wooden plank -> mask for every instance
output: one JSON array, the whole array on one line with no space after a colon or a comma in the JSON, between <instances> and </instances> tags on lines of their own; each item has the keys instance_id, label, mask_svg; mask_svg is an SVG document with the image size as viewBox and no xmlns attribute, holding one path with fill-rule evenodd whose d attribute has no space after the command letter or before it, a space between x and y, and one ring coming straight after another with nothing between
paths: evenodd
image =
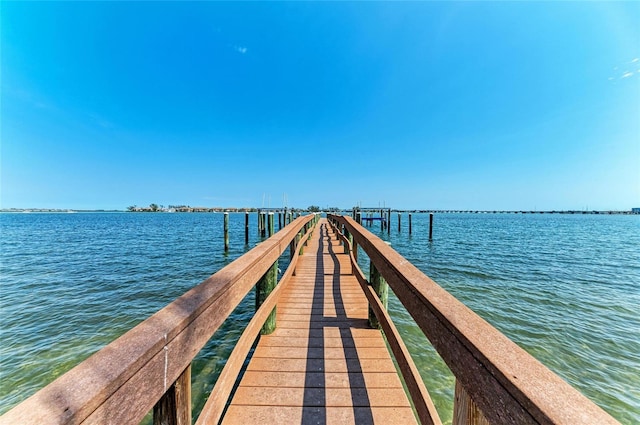
<instances>
[{"instance_id":1,"label":"wooden plank","mask_svg":"<svg viewBox=\"0 0 640 425\"><path fill-rule=\"evenodd\" d=\"M343 423L416 423L414 415L382 335L379 331L368 327L368 303L357 279L352 274L351 262L338 241L330 233L326 221L322 221L322 230L316 233L298 262L296 274L282 294L278 306L277 320L278 326L273 334L261 337L223 420L224 424L280 423L305 421Z\"/></svg>"},{"instance_id":2,"label":"wooden plank","mask_svg":"<svg viewBox=\"0 0 640 425\"><path fill-rule=\"evenodd\" d=\"M329 407L323 408L312 407L258 406L230 406L225 418L231 423L252 424L287 424L310 423L345 424L351 423L362 424L376 423L392 425L401 425L415 423L411 408L384 407L362 408Z\"/></svg>"},{"instance_id":3,"label":"wooden plank","mask_svg":"<svg viewBox=\"0 0 640 425\"><path fill-rule=\"evenodd\" d=\"M338 221L345 226L361 248L365 251L410 314L490 423L495 424L556 424L560 423L583 424L617 424L617 421L493 327L425 275L383 241L348 217L336 217Z\"/></svg>"},{"instance_id":4,"label":"wooden plank","mask_svg":"<svg viewBox=\"0 0 640 425\"><path fill-rule=\"evenodd\" d=\"M374 372L362 373L363 379L358 379L358 373L318 372L285 372L263 371L246 371L243 377L243 385L250 387L286 387L299 388L310 387L343 388L363 387L370 388L402 388L401 384L395 372Z\"/></svg>"}]
</instances>

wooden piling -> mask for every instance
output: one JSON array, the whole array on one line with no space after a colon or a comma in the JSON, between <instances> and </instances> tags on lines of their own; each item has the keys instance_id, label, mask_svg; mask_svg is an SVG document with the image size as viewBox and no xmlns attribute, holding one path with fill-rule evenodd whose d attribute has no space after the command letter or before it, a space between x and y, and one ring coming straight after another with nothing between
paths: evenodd
<instances>
[{"instance_id":1,"label":"wooden piling","mask_svg":"<svg viewBox=\"0 0 640 425\"><path fill-rule=\"evenodd\" d=\"M401 232L401 214L402 213L398 212L398 232Z\"/></svg>"},{"instance_id":2,"label":"wooden piling","mask_svg":"<svg viewBox=\"0 0 640 425\"><path fill-rule=\"evenodd\" d=\"M276 261L272 266L258 282L256 285L256 311L276 286L277 282L277 278L278 262ZM267 335L273 333L276 328L276 306L274 308L266 320L261 330L261 335Z\"/></svg>"},{"instance_id":3,"label":"wooden piling","mask_svg":"<svg viewBox=\"0 0 640 425\"><path fill-rule=\"evenodd\" d=\"M245 212L245 245L248 245L249 243L249 213L247 212Z\"/></svg>"},{"instance_id":4,"label":"wooden piling","mask_svg":"<svg viewBox=\"0 0 640 425\"><path fill-rule=\"evenodd\" d=\"M389 209L385 212L387 212L387 219L388 217L387 224L387 233L390 234L390 227L391 213L391 209Z\"/></svg>"},{"instance_id":5,"label":"wooden piling","mask_svg":"<svg viewBox=\"0 0 640 425\"><path fill-rule=\"evenodd\" d=\"M156 404L153 409L153 425L191 425L192 421L191 408L191 365L189 365L178 378L173 385L170 386L162 397Z\"/></svg>"},{"instance_id":6,"label":"wooden piling","mask_svg":"<svg viewBox=\"0 0 640 425\"><path fill-rule=\"evenodd\" d=\"M224 249L226 253L229 249L229 213L225 212L224 215Z\"/></svg>"},{"instance_id":7,"label":"wooden piling","mask_svg":"<svg viewBox=\"0 0 640 425\"><path fill-rule=\"evenodd\" d=\"M410 212L408 215L408 216L409 235L413 234L412 233L412 215Z\"/></svg>"},{"instance_id":8,"label":"wooden piling","mask_svg":"<svg viewBox=\"0 0 640 425\"><path fill-rule=\"evenodd\" d=\"M268 213L268 236L270 237L275 233L274 224L274 214L275 213L272 212Z\"/></svg>"},{"instance_id":9,"label":"wooden piling","mask_svg":"<svg viewBox=\"0 0 640 425\"><path fill-rule=\"evenodd\" d=\"M432 213L430 213L429 222L429 238L430 242L432 240L433 230L433 222L434 214Z\"/></svg>"},{"instance_id":10,"label":"wooden piling","mask_svg":"<svg viewBox=\"0 0 640 425\"><path fill-rule=\"evenodd\" d=\"M454 408L452 425L489 425L488 421L468 394L464 389L458 380L456 379L454 401Z\"/></svg>"},{"instance_id":11,"label":"wooden piling","mask_svg":"<svg viewBox=\"0 0 640 425\"><path fill-rule=\"evenodd\" d=\"M388 284L376 268L372 261L370 264L370 276L369 283L378 296L386 311L388 304ZM369 323L372 328L377 329L381 329L379 322L375 315L373 310L369 306Z\"/></svg>"}]
</instances>

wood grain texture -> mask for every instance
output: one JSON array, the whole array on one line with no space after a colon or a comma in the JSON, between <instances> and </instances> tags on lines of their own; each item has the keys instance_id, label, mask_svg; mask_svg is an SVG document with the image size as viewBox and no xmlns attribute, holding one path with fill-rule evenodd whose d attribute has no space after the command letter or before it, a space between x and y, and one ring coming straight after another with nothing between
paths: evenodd
<instances>
[{"instance_id":1,"label":"wood grain texture","mask_svg":"<svg viewBox=\"0 0 640 425\"><path fill-rule=\"evenodd\" d=\"M195 356L257 281L279 257L298 233L315 216L304 216L219 271L171 303L5 414L0 419L2 425L24 424L139 423L187 367Z\"/></svg>"},{"instance_id":2,"label":"wood grain texture","mask_svg":"<svg viewBox=\"0 0 640 425\"><path fill-rule=\"evenodd\" d=\"M296 266L296 273L280 296L277 313L277 328L273 334L261 337L222 422L226 424L303 423L416 423L412 409L380 331L369 328L367 300L353 271L350 259L325 220L322 220Z\"/></svg>"},{"instance_id":3,"label":"wood grain texture","mask_svg":"<svg viewBox=\"0 0 640 425\"><path fill-rule=\"evenodd\" d=\"M596 405L452 296L380 239L348 217L332 216L330 218L345 226L356 242L366 253L399 299L489 422L493 424L617 424L617 421Z\"/></svg>"}]
</instances>

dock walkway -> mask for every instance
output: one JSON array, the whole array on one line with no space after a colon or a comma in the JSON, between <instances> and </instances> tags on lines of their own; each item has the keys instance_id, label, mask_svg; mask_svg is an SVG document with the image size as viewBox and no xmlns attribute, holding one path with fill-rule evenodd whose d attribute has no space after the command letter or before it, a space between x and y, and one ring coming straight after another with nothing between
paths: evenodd
<instances>
[{"instance_id":1,"label":"dock walkway","mask_svg":"<svg viewBox=\"0 0 640 425\"><path fill-rule=\"evenodd\" d=\"M277 329L273 334L261 337L223 420L223 424L256 424L281 423L324 424L417 423L380 330L369 328L367 300L352 272L350 261L326 220L320 220L318 227L298 263L296 273L284 291L277 308Z\"/></svg>"}]
</instances>

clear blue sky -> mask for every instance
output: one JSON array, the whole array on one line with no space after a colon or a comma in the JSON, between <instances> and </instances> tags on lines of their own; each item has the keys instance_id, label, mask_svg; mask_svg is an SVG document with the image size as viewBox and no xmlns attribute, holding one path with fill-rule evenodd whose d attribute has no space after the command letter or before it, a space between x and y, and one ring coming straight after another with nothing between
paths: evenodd
<instances>
[{"instance_id":1,"label":"clear blue sky","mask_svg":"<svg viewBox=\"0 0 640 425\"><path fill-rule=\"evenodd\" d=\"M123 209L132 204L188 204L194 206L259 206L281 206L285 193L290 206L387 206L399 208L510 209L629 209L640 204L640 2L375 2L371 3L67 2L1 2L1 207L94 208Z\"/></svg>"}]
</instances>

